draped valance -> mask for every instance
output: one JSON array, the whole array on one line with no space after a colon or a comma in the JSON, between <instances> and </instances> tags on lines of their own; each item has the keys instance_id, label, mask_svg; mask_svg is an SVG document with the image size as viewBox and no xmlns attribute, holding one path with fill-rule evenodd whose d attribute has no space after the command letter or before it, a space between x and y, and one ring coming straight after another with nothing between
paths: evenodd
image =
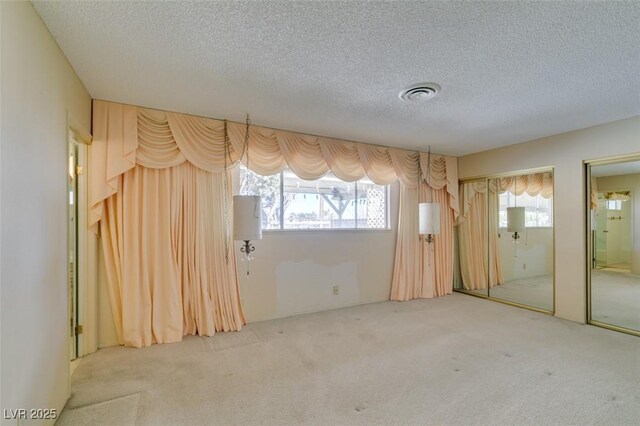
<instances>
[{"instance_id":1,"label":"draped valance","mask_svg":"<svg viewBox=\"0 0 640 426\"><path fill-rule=\"evenodd\" d=\"M539 194L545 198L550 198L553 194L553 178L551 172L543 172L541 173L537 173L515 176L504 177L490 180L491 184L497 185L497 191L501 194L508 191L515 195L521 195L526 192L529 196L536 196Z\"/></svg>"},{"instance_id":2,"label":"draped valance","mask_svg":"<svg viewBox=\"0 0 640 426\"><path fill-rule=\"evenodd\" d=\"M543 172L497 178L488 180L489 186L492 192L496 192L500 194L508 192L519 196L526 193L530 196L536 196L539 194L545 198L550 198L553 194L553 177L551 172ZM466 217L471 203L474 196L479 193L485 193L487 189L487 181L483 180L464 183L461 186L461 195L462 201L461 205L462 211L461 216Z\"/></svg>"},{"instance_id":3,"label":"draped valance","mask_svg":"<svg viewBox=\"0 0 640 426\"><path fill-rule=\"evenodd\" d=\"M247 156L242 157L246 127L244 123L230 122L226 123L230 143L229 158L225 162L225 121L171 112L166 112L110 102L95 100L93 109L94 137L90 154L91 168L91 200L90 225L94 230L103 213L103 202L117 191L117 178L137 164L153 169L172 167L187 161L200 169L210 172L222 172L226 167L233 167L240 161L246 162ZM417 187L420 179L435 189L446 188L454 215L458 215L458 178L456 158L394 148L352 142L273 129L252 125L249 129L249 168L258 174L267 175L278 173L288 167L299 177L309 180L317 179L330 171L344 181L356 181L367 175L376 184L385 185L397 180L407 187Z\"/></svg>"}]
</instances>

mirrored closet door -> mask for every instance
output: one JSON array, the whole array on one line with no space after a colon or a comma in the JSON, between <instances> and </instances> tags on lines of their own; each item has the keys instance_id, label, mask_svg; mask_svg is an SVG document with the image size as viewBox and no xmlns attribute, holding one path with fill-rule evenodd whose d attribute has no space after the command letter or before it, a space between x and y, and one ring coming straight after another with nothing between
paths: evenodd
<instances>
[{"instance_id":1,"label":"mirrored closet door","mask_svg":"<svg viewBox=\"0 0 640 426\"><path fill-rule=\"evenodd\" d=\"M454 288L459 291L541 311L554 313L554 242L553 219L553 174L551 169L533 172L513 174L462 183L460 188L462 205L457 231L458 235L458 265Z\"/></svg>"},{"instance_id":2,"label":"mirrored closet door","mask_svg":"<svg viewBox=\"0 0 640 426\"><path fill-rule=\"evenodd\" d=\"M589 323L640 335L640 197L640 158L614 163L592 163L588 169L590 173L588 205L589 239L588 249L589 279Z\"/></svg>"}]
</instances>

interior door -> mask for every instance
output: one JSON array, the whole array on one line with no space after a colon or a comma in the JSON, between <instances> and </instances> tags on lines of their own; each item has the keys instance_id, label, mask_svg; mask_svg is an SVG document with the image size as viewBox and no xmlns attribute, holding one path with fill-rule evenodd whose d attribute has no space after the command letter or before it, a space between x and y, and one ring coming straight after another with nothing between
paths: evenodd
<instances>
[{"instance_id":1,"label":"interior door","mask_svg":"<svg viewBox=\"0 0 640 426\"><path fill-rule=\"evenodd\" d=\"M68 182L67 189L68 213L68 248L67 253L68 285L69 327L69 355L71 360L75 359L78 355L77 323L78 311L77 301L78 291L78 181L77 177L78 159L78 144L70 134L68 145L68 169L67 178Z\"/></svg>"}]
</instances>

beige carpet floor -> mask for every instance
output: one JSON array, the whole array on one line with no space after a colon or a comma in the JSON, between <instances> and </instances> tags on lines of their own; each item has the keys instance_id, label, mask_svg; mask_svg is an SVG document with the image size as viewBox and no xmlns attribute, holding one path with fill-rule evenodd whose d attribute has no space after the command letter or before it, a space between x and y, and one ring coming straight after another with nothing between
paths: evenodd
<instances>
[{"instance_id":1,"label":"beige carpet floor","mask_svg":"<svg viewBox=\"0 0 640 426\"><path fill-rule=\"evenodd\" d=\"M604 268L592 270L592 316L594 320L631 329L640 331L640 276L631 274L628 270L613 268ZM511 281L490 288L490 297L518 303L553 311L553 275L545 275L524 279ZM487 289L479 289L471 292L487 296Z\"/></svg>"},{"instance_id":2,"label":"beige carpet floor","mask_svg":"<svg viewBox=\"0 0 640 426\"><path fill-rule=\"evenodd\" d=\"M541 314L461 294L455 294L444 298L406 302L386 302L251 324L238 333L221 333L211 338L187 337L182 343L158 345L142 349L106 348L86 357L73 375L72 395L57 424L64 425L274 425L302 424L323 425L637 425L640 418L640 338L591 326L582 325Z\"/></svg>"},{"instance_id":3,"label":"beige carpet floor","mask_svg":"<svg viewBox=\"0 0 640 426\"><path fill-rule=\"evenodd\" d=\"M490 288L490 296L499 299L523 304L551 311L553 311L553 275L545 275L510 281L500 285Z\"/></svg>"},{"instance_id":4,"label":"beige carpet floor","mask_svg":"<svg viewBox=\"0 0 640 426\"><path fill-rule=\"evenodd\" d=\"M592 270L592 318L598 321L631 329L640 331L640 276L631 274L620 270L616 271L611 269L605 270Z\"/></svg>"}]
</instances>

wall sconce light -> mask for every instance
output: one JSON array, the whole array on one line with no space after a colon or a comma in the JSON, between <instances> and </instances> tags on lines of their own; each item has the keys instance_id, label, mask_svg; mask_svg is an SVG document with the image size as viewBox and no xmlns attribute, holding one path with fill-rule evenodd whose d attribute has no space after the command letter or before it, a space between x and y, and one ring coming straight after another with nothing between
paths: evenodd
<instances>
[{"instance_id":1,"label":"wall sconce light","mask_svg":"<svg viewBox=\"0 0 640 426\"><path fill-rule=\"evenodd\" d=\"M430 146L429 146L426 175L427 189L428 193L427 202L423 203L419 203L419 234L426 235L425 241L430 244L434 241L434 236L439 234L440 230L440 203L434 202L432 200L431 188L429 184L431 160L430 157ZM421 184L419 180L418 185L418 194L420 193L419 189Z\"/></svg>"},{"instance_id":2,"label":"wall sconce light","mask_svg":"<svg viewBox=\"0 0 640 426\"><path fill-rule=\"evenodd\" d=\"M251 254L256 249L251 243L252 240L258 240L262 239L261 210L261 197L253 195L238 195L233 197L233 240L238 241L244 241L244 245L239 250L246 255L247 267L247 275L249 275L249 261L252 259ZM246 153L246 165L249 170L249 139L250 117L247 113L246 122L246 126L243 149L239 159L241 162ZM225 170L227 170L227 161L231 158L230 149L231 145L227 129L227 123L225 119ZM225 217L227 215L225 207Z\"/></svg>"},{"instance_id":3,"label":"wall sconce light","mask_svg":"<svg viewBox=\"0 0 640 426\"><path fill-rule=\"evenodd\" d=\"M262 239L261 212L261 196L233 196L234 231L233 236L235 241L244 241L244 245L239 250L246 255L247 265L247 275L249 275L248 261L251 260L250 255L256 249L250 241Z\"/></svg>"},{"instance_id":4,"label":"wall sconce light","mask_svg":"<svg viewBox=\"0 0 640 426\"><path fill-rule=\"evenodd\" d=\"M507 232L511 232L513 233L512 237L516 243L520 237L519 233L525 232L525 207L517 207L517 183L518 177L515 177L514 180L514 192L513 190L515 207L507 207Z\"/></svg>"},{"instance_id":5,"label":"wall sconce light","mask_svg":"<svg viewBox=\"0 0 640 426\"><path fill-rule=\"evenodd\" d=\"M512 238L517 241L520 237L519 233L525 232L525 207L508 207L507 210L507 231L513 233Z\"/></svg>"},{"instance_id":6,"label":"wall sconce light","mask_svg":"<svg viewBox=\"0 0 640 426\"><path fill-rule=\"evenodd\" d=\"M425 240L428 244L434 242L434 235L438 235L440 231L440 203L429 202L427 203L419 203L419 233L422 235L426 235Z\"/></svg>"}]
</instances>

